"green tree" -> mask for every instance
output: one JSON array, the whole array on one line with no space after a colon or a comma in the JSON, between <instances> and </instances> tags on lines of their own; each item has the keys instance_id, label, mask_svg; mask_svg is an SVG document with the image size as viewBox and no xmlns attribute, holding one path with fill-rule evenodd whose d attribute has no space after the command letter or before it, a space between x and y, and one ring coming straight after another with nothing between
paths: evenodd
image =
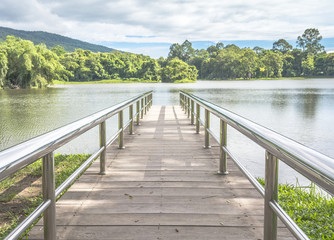
<instances>
[{"instance_id":1,"label":"green tree","mask_svg":"<svg viewBox=\"0 0 334 240\"><path fill-rule=\"evenodd\" d=\"M167 63L166 67L162 68L161 71L161 78L163 82L174 82L178 80L185 80L196 81L198 72L195 66L191 66L186 63L178 58L174 58Z\"/></svg>"},{"instance_id":2,"label":"green tree","mask_svg":"<svg viewBox=\"0 0 334 240\"><path fill-rule=\"evenodd\" d=\"M253 77L254 75L259 63L259 59L257 54L252 50L248 48L246 48L241 50L240 62L237 75L242 77L245 79L249 79Z\"/></svg>"},{"instance_id":3,"label":"green tree","mask_svg":"<svg viewBox=\"0 0 334 240\"><path fill-rule=\"evenodd\" d=\"M285 53L292 50L292 46L284 39L279 39L279 40L273 43L273 51L279 51L283 53Z\"/></svg>"},{"instance_id":4,"label":"green tree","mask_svg":"<svg viewBox=\"0 0 334 240\"><path fill-rule=\"evenodd\" d=\"M303 75L307 76L311 76L313 73L314 67L315 69L314 64L314 60L313 55L309 54L308 56L307 54L307 57L303 59L302 63L301 63L303 71Z\"/></svg>"},{"instance_id":5,"label":"green tree","mask_svg":"<svg viewBox=\"0 0 334 240\"><path fill-rule=\"evenodd\" d=\"M0 52L0 89L4 87L6 85L5 80L6 82L6 76L8 68L7 64L8 62L6 55L4 52Z\"/></svg>"},{"instance_id":6,"label":"green tree","mask_svg":"<svg viewBox=\"0 0 334 240\"><path fill-rule=\"evenodd\" d=\"M264 55L261 60L262 60L263 63L265 68L266 77L273 78L278 78L282 76L281 74L283 70L283 63L282 54L279 52L274 52L269 50L265 50L264 53Z\"/></svg>"},{"instance_id":7,"label":"green tree","mask_svg":"<svg viewBox=\"0 0 334 240\"><path fill-rule=\"evenodd\" d=\"M192 43L187 40L186 40L180 45L177 43L171 45L169 54L168 55L168 60L170 60L174 58L178 58L183 61L187 63L189 63L191 58L194 57L195 53L195 51L192 47Z\"/></svg>"},{"instance_id":8,"label":"green tree","mask_svg":"<svg viewBox=\"0 0 334 240\"><path fill-rule=\"evenodd\" d=\"M297 46L301 47L303 50L304 51L308 52L306 53L316 54L324 50L324 48L320 43L321 39L322 41L322 37L320 34L319 30L315 28L308 28L310 29L306 29L302 35L303 36L298 36L297 41Z\"/></svg>"}]
</instances>

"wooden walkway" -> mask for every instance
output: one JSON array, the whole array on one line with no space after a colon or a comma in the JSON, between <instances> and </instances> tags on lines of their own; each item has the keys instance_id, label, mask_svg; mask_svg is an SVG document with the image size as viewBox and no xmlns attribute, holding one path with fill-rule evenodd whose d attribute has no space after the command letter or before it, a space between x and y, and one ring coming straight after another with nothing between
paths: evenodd
<instances>
[{"instance_id":1,"label":"wooden walkway","mask_svg":"<svg viewBox=\"0 0 334 240\"><path fill-rule=\"evenodd\" d=\"M114 144L109 148L107 154L107 175L103 176L99 175L99 160L91 166L57 203L57 239L135 239L139 240L194 239L206 240L211 239L263 239L263 199L233 163L229 161L228 165L229 175L217 175L219 152L217 143L210 149L203 149L204 139L203 134L195 134L195 127L191 125L189 120L179 106L153 106L143 120L140 126L135 128L135 135L125 134L125 149L119 150ZM41 222L30 231L29 239L43 239L43 227ZM278 232L279 239L294 239L288 231L280 225Z\"/></svg>"}]
</instances>

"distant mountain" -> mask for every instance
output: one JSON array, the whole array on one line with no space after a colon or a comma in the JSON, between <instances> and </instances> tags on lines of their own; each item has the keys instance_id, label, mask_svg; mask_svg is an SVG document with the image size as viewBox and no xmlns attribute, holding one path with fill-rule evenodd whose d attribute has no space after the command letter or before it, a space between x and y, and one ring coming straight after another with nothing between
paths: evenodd
<instances>
[{"instance_id":1,"label":"distant mountain","mask_svg":"<svg viewBox=\"0 0 334 240\"><path fill-rule=\"evenodd\" d=\"M0 27L0 41L5 40L6 36L11 35L25 40L29 40L36 44L45 43L48 48L52 48L58 45L62 46L67 51L72 52L76 49L81 48L79 49L89 50L93 52L108 52L117 51L116 49L110 48L100 45L93 44L86 42L74 39L60 35L41 31L29 31L17 30L9 28L4 27Z\"/></svg>"}]
</instances>

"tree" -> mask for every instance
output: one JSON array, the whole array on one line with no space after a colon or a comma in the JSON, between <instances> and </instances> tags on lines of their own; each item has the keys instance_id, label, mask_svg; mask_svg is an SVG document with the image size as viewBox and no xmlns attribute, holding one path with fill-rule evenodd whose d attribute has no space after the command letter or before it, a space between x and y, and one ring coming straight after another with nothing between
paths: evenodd
<instances>
[{"instance_id":1,"label":"tree","mask_svg":"<svg viewBox=\"0 0 334 240\"><path fill-rule=\"evenodd\" d=\"M4 52L0 52L0 89L4 87L6 83L5 84L6 76L8 68L7 64L8 62L6 55Z\"/></svg>"},{"instance_id":2,"label":"tree","mask_svg":"<svg viewBox=\"0 0 334 240\"><path fill-rule=\"evenodd\" d=\"M259 59L258 60L258 55L252 50L248 48L244 48L246 49L242 49L241 54L240 63L237 74L244 78L245 79L251 79L254 74L257 68Z\"/></svg>"},{"instance_id":3,"label":"tree","mask_svg":"<svg viewBox=\"0 0 334 240\"><path fill-rule=\"evenodd\" d=\"M302 65L303 73L306 76L311 76L313 73L314 67L315 69L314 64L314 59L312 55L310 54L305 58L304 58L301 64Z\"/></svg>"},{"instance_id":4,"label":"tree","mask_svg":"<svg viewBox=\"0 0 334 240\"><path fill-rule=\"evenodd\" d=\"M298 36L297 41L297 46L301 47L305 52L313 54L316 54L324 50L324 48L320 43L321 39L322 41L322 37L320 34L319 30L314 28L308 28L310 29L306 29L302 35L303 36Z\"/></svg>"},{"instance_id":5,"label":"tree","mask_svg":"<svg viewBox=\"0 0 334 240\"><path fill-rule=\"evenodd\" d=\"M195 66L190 66L186 63L178 58L174 58L167 63L166 67L162 68L161 71L161 77L163 82L174 82L178 80L185 80L196 81L198 72Z\"/></svg>"},{"instance_id":6,"label":"tree","mask_svg":"<svg viewBox=\"0 0 334 240\"><path fill-rule=\"evenodd\" d=\"M218 52L219 50L224 48L224 44L221 42L217 42L216 45L209 46L207 49L207 52L211 55Z\"/></svg>"},{"instance_id":7,"label":"tree","mask_svg":"<svg viewBox=\"0 0 334 240\"><path fill-rule=\"evenodd\" d=\"M170 60L174 58L178 58L183 61L187 63L189 63L191 58L194 57L195 53L195 51L192 47L192 43L187 40L186 40L180 45L177 43L171 45L169 54L168 55L168 60Z\"/></svg>"},{"instance_id":8,"label":"tree","mask_svg":"<svg viewBox=\"0 0 334 240\"><path fill-rule=\"evenodd\" d=\"M285 53L291 50L292 50L292 46L284 39L279 39L279 40L273 43L273 50L276 51L281 51L279 52Z\"/></svg>"},{"instance_id":9,"label":"tree","mask_svg":"<svg viewBox=\"0 0 334 240\"><path fill-rule=\"evenodd\" d=\"M264 52L264 56L261 59L265 67L266 77L272 78L270 77L278 78L282 76L281 74L283 70L283 63L282 54L279 52L275 53L275 52L269 50L265 50Z\"/></svg>"}]
</instances>

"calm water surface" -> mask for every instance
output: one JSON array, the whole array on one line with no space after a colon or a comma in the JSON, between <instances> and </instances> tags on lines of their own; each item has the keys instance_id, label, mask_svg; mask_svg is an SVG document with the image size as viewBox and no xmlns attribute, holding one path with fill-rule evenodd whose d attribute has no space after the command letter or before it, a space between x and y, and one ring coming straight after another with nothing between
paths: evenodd
<instances>
[{"instance_id":1,"label":"calm water surface","mask_svg":"<svg viewBox=\"0 0 334 240\"><path fill-rule=\"evenodd\" d=\"M26 90L0 90L0 151L28 139L62 126L146 91L154 90L153 100L155 105L177 105L179 101L178 90L185 90L197 95L271 129L319 151L334 158L334 94L334 79L310 79L308 80L270 80L248 81L199 81L193 84L163 84L141 83L129 84L59 85L43 90L34 89ZM228 138L228 145L253 174L257 176L264 176L264 151L229 127ZM98 148L98 129L93 129L75 141L61 148L58 152L91 152ZM280 181L295 182L296 175L301 182L301 177L281 163ZM107 125L109 134L116 129L116 119L111 119ZM212 118L213 129L218 129L217 119Z\"/></svg>"}]
</instances>

